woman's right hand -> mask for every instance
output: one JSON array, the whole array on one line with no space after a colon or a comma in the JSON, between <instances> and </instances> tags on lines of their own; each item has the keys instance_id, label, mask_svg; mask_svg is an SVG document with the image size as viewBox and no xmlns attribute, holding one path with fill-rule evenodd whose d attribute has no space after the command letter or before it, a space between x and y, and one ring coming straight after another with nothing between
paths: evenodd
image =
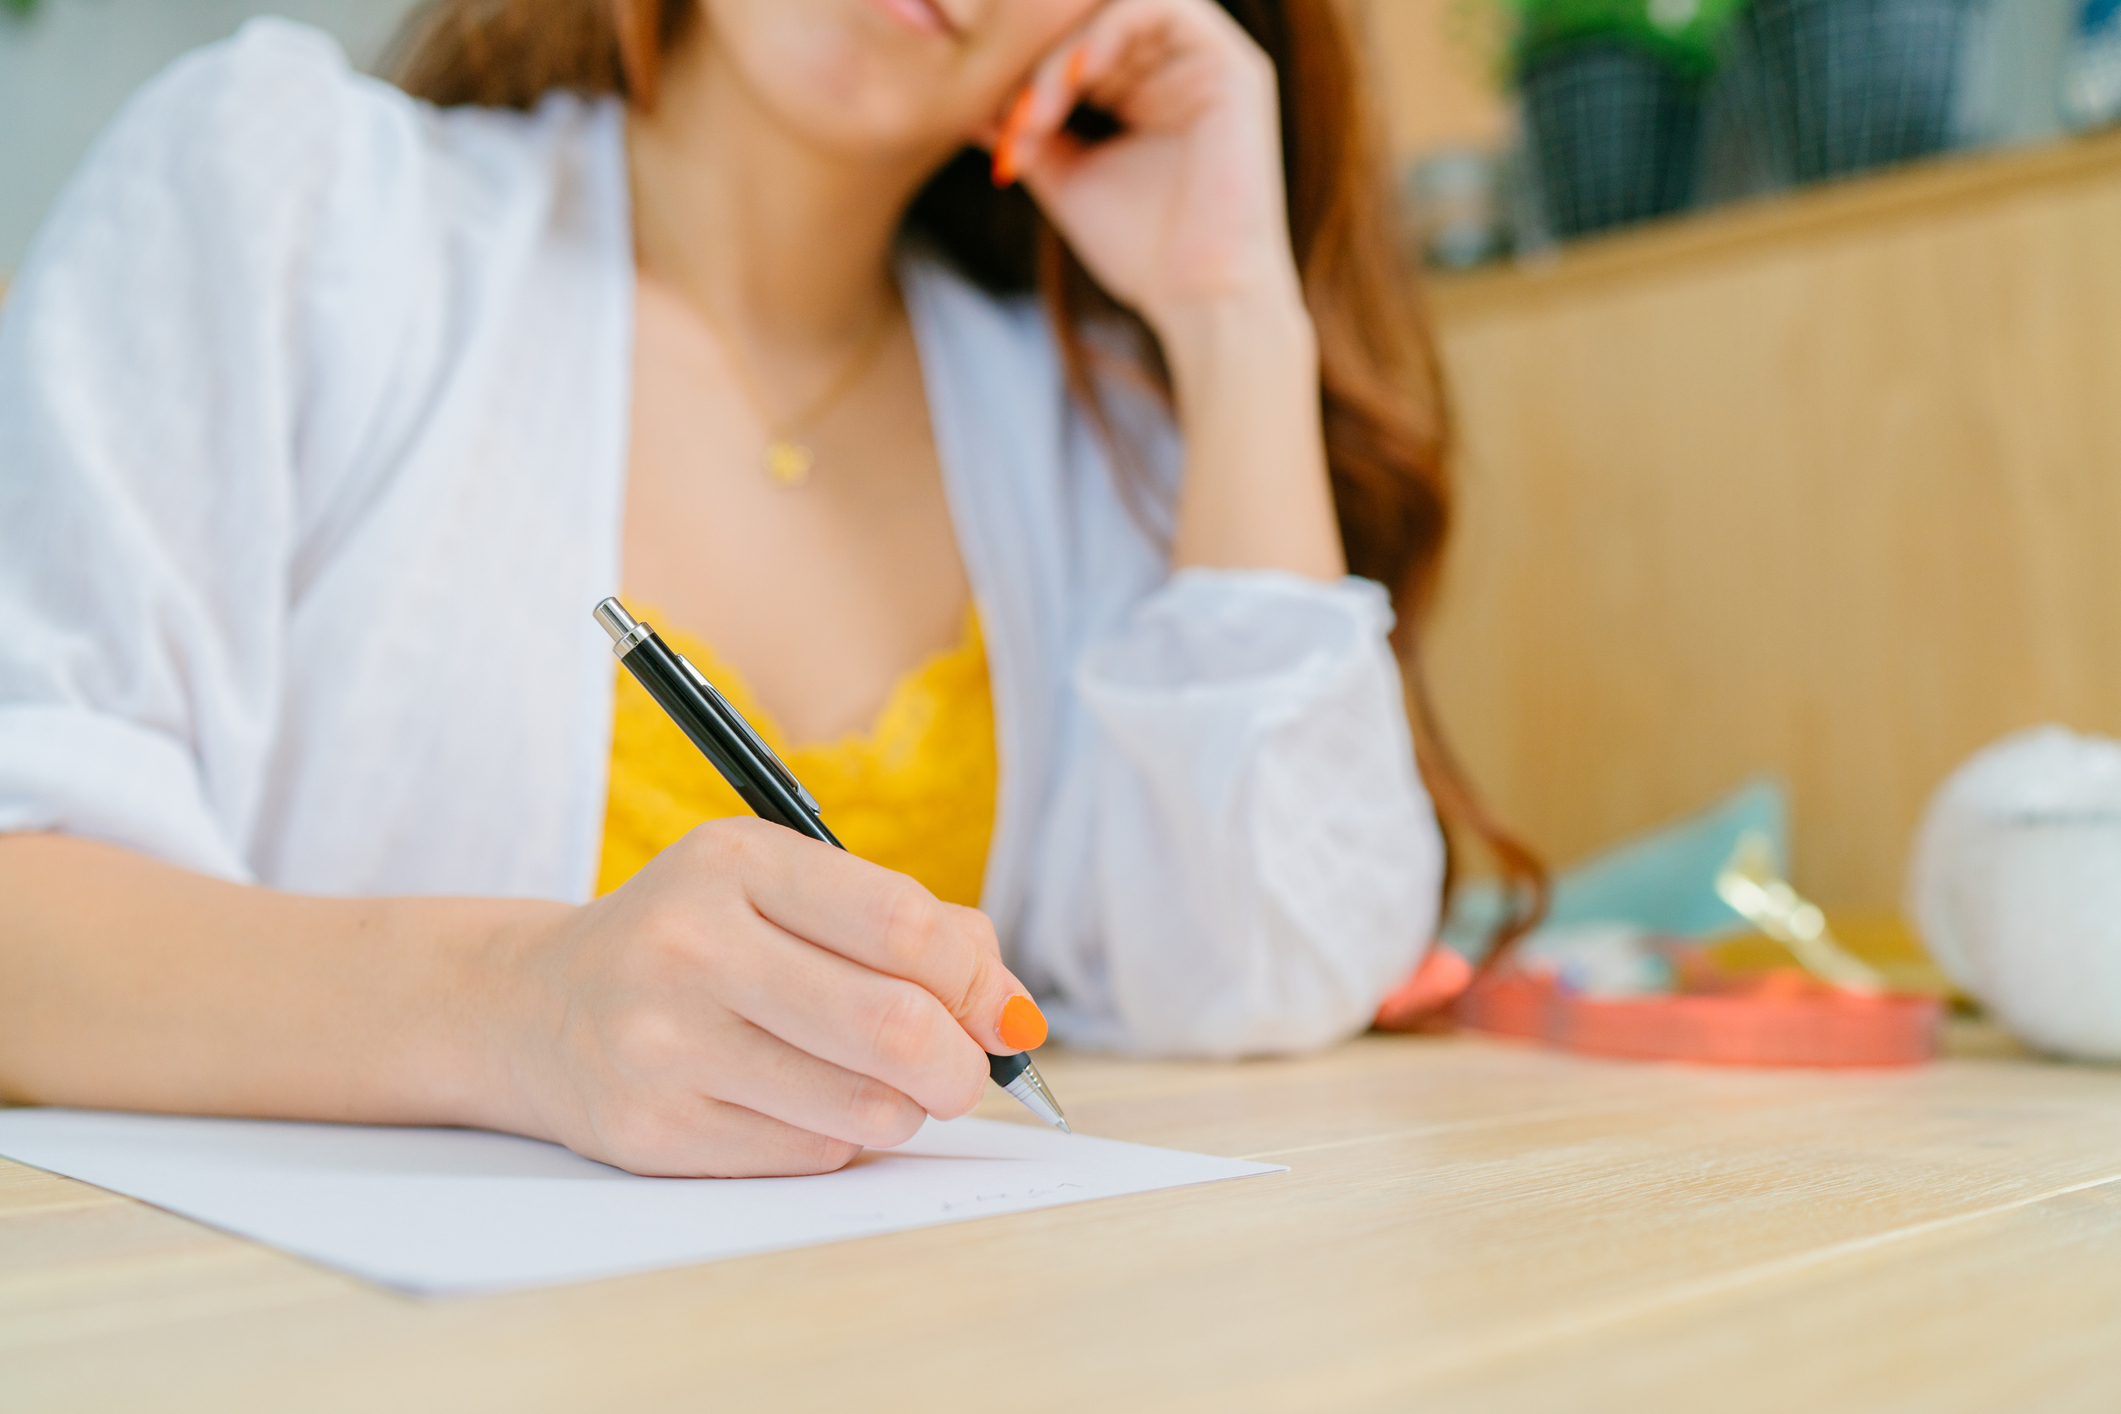
<instances>
[{"instance_id":1,"label":"woman's right hand","mask_svg":"<svg viewBox=\"0 0 2121 1414\"><path fill-rule=\"evenodd\" d=\"M758 1176L820 1173L843 1167L865 1146L889 1147L913 1136L926 1115L955 1118L978 1104L988 1080L987 1057L1037 1045L1045 1029L1024 988L1002 964L992 925L977 911L941 902L913 880L776 825L741 817L695 828L613 894L535 925L502 951L502 1084L509 1092L501 1127L534 1133L635 1173L669 1176Z\"/></svg>"}]
</instances>

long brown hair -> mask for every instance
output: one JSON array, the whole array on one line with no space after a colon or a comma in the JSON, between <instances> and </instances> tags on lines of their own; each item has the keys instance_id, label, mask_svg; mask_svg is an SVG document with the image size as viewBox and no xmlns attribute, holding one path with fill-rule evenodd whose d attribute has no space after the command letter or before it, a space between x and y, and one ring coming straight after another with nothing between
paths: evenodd
<instances>
[{"instance_id":1,"label":"long brown hair","mask_svg":"<svg viewBox=\"0 0 2121 1414\"><path fill-rule=\"evenodd\" d=\"M1481 839L1510 883L1511 907L1490 963L1544 911L1548 883L1538 859L1489 815L1445 743L1424 679L1420 626L1433 598L1451 517L1447 455L1451 432L1437 354L1414 280L1399 255L1364 76L1338 0L1220 0L1271 59L1277 74L1291 237L1319 344L1324 428L1333 494L1350 571L1385 585L1393 598L1418 761L1445 825ZM386 67L405 91L436 103L528 108L557 88L654 105L660 56L697 19L695 0L429 0L406 22ZM1118 322L1142 352L1141 367L1168 401L1171 387L1149 329L1099 289L1022 188L995 189L985 155L970 148L945 165L917 195L906 227L937 247L971 278L994 293L1040 292L1049 307L1072 390L1109 438L1084 329Z\"/></svg>"}]
</instances>

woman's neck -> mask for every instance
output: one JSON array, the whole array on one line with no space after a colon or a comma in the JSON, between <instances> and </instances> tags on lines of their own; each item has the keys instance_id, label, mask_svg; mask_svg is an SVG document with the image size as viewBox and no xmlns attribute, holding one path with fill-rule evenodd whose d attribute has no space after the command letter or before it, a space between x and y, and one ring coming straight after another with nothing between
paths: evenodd
<instances>
[{"instance_id":1,"label":"woman's neck","mask_svg":"<svg viewBox=\"0 0 2121 1414\"><path fill-rule=\"evenodd\" d=\"M706 37L672 52L654 111L631 113L628 132L637 258L645 272L672 284L746 344L794 355L841 346L874 322L880 301L891 298L891 255L901 216L934 161L834 151L792 129L771 112Z\"/></svg>"}]
</instances>

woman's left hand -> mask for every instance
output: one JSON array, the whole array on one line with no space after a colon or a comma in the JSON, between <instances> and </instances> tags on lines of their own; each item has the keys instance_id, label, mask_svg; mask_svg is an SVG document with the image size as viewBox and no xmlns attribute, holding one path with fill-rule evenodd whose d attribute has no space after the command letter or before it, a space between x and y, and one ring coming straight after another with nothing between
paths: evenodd
<instances>
[{"instance_id":1,"label":"woman's left hand","mask_svg":"<svg viewBox=\"0 0 2121 1414\"><path fill-rule=\"evenodd\" d=\"M1345 567L1323 443L1317 344L1291 248L1283 178L1277 81L1269 57L1212 0L1112 0L1042 61L1001 129L996 148L997 178L1020 177L1099 284L1149 322L1172 377L1187 459L1171 547L1172 567L1278 568L1322 580L1338 577ZM1112 114L1124 130L1106 142L1084 143L1065 130L1067 116L1083 100Z\"/></svg>"},{"instance_id":2,"label":"woman's left hand","mask_svg":"<svg viewBox=\"0 0 2121 1414\"><path fill-rule=\"evenodd\" d=\"M1140 313L1166 338L1197 308L1302 301L1288 236L1275 73L1271 61L1233 19L1210 0L1113 0L1042 61L1000 130L995 149L996 180L1021 179L1101 286ZM1085 101L1117 117L1124 131L1108 141L1085 144L1062 126L1077 104Z\"/></svg>"}]
</instances>

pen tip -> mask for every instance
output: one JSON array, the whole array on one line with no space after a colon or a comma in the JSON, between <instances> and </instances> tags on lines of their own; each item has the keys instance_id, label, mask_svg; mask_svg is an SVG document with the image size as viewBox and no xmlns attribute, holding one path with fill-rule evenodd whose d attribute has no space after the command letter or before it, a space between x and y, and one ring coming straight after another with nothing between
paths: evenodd
<instances>
[{"instance_id":1,"label":"pen tip","mask_svg":"<svg viewBox=\"0 0 2121 1414\"><path fill-rule=\"evenodd\" d=\"M1026 1059L1026 1063L1018 1074L1002 1088L1051 1126L1072 1134L1063 1112L1035 1066Z\"/></svg>"}]
</instances>

